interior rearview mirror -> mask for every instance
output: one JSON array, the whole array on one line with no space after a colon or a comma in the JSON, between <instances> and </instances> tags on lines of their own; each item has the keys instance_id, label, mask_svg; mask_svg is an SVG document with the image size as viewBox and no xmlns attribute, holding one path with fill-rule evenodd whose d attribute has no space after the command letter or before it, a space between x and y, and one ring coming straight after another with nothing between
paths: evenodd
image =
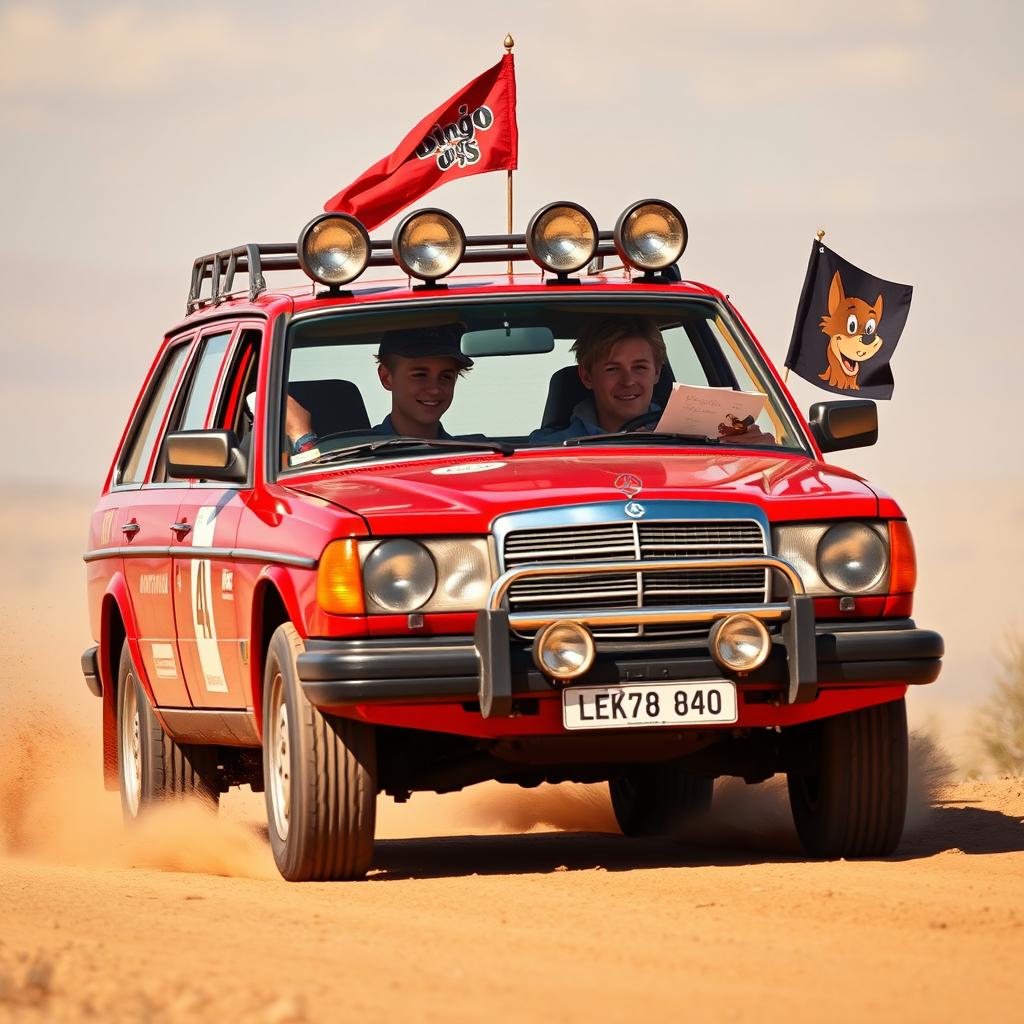
<instances>
[{"instance_id":1,"label":"interior rearview mirror","mask_svg":"<svg viewBox=\"0 0 1024 1024\"><path fill-rule=\"evenodd\" d=\"M503 328L466 332L461 337L461 349L464 354L471 357L547 353L554 350L554 337L551 328L540 326L518 327L507 326Z\"/></svg>"},{"instance_id":2,"label":"interior rearview mirror","mask_svg":"<svg viewBox=\"0 0 1024 1024\"><path fill-rule=\"evenodd\" d=\"M247 459L234 432L230 430L194 430L168 433L165 444L167 476L188 479L204 479L235 483L245 482L247 478Z\"/></svg>"},{"instance_id":3,"label":"interior rearview mirror","mask_svg":"<svg viewBox=\"0 0 1024 1024\"><path fill-rule=\"evenodd\" d=\"M878 439L877 407L874 401L865 399L816 403L811 406L808 419L810 429L823 453L873 445Z\"/></svg>"}]
</instances>

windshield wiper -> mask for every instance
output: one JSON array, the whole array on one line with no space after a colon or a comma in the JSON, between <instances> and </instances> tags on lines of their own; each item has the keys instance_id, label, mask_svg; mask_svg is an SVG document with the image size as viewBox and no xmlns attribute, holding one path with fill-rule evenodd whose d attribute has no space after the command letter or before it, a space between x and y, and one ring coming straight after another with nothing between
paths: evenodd
<instances>
[{"instance_id":1,"label":"windshield wiper","mask_svg":"<svg viewBox=\"0 0 1024 1024\"><path fill-rule=\"evenodd\" d=\"M490 451L509 456L515 451L515 447L509 443L480 440L441 439L427 439L407 437L393 437L385 440L370 442L328 452L306 464L312 466L342 461L363 456L372 456L381 451L400 451L422 449L446 449L456 451L470 451L477 450Z\"/></svg>"},{"instance_id":2,"label":"windshield wiper","mask_svg":"<svg viewBox=\"0 0 1024 1024\"><path fill-rule=\"evenodd\" d=\"M622 441L667 442L682 442L720 445L720 438L712 438L700 435L680 433L657 433L650 431L631 431L625 432L589 435L563 440L563 446L593 444Z\"/></svg>"}]
</instances>

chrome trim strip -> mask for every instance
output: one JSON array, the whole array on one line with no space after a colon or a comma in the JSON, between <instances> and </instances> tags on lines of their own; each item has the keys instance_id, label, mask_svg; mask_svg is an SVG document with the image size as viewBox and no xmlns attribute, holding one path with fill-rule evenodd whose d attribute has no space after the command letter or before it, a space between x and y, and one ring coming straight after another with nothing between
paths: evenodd
<instances>
[{"instance_id":1,"label":"chrome trim strip","mask_svg":"<svg viewBox=\"0 0 1024 1024\"><path fill-rule=\"evenodd\" d=\"M171 557L187 559L211 559L278 564L301 568L312 569L317 567L319 559L264 550L236 548L196 547L185 545L175 546L122 546L91 550L83 553L83 561L88 562L115 557L131 558L146 557Z\"/></svg>"},{"instance_id":2,"label":"chrome trim strip","mask_svg":"<svg viewBox=\"0 0 1024 1024\"><path fill-rule=\"evenodd\" d=\"M318 564L318 558L252 549L239 549L231 549L227 557L236 561L266 562L310 569L316 568Z\"/></svg>"},{"instance_id":3,"label":"chrome trim strip","mask_svg":"<svg viewBox=\"0 0 1024 1024\"><path fill-rule=\"evenodd\" d=\"M761 606L739 605L719 605L694 608L690 607L643 609L561 611L555 614L535 615L524 613L514 613L509 615L509 626L514 630L540 629L544 626L561 619L568 619L595 628L621 626L695 624L709 623L729 615L742 613L767 622L783 622L789 619L789 604L770 604Z\"/></svg>"},{"instance_id":4,"label":"chrome trim strip","mask_svg":"<svg viewBox=\"0 0 1024 1024\"><path fill-rule=\"evenodd\" d=\"M114 546L106 548L89 550L83 554L83 561L87 562L113 557L124 557L128 555L136 557L167 557L170 551L169 546Z\"/></svg>"}]
</instances>

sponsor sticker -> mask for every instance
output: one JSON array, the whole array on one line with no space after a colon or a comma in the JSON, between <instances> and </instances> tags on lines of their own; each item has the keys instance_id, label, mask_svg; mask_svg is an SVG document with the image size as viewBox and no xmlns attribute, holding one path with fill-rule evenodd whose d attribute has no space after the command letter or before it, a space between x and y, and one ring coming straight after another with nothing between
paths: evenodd
<instances>
[{"instance_id":1,"label":"sponsor sticker","mask_svg":"<svg viewBox=\"0 0 1024 1024\"><path fill-rule=\"evenodd\" d=\"M178 677L173 645L164 643L151 643L155 672L158 678L177 679Z\"/></svg>"}]
</instances>

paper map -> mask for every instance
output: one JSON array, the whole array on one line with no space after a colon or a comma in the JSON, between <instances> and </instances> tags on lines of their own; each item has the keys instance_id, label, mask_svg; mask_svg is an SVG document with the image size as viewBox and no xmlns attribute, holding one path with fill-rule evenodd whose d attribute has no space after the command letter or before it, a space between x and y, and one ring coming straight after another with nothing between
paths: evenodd
<instances>
[{"instance_id":1,"label":"paper map","mask_svg":"<svg viewBox=\"0 0 1024 1024\"><path fill-rule=\"evenodd\" d=\"M741 435L749 424L754 423L765 407L765 395L724 388L708 387L675 383L663 414L654 431L661 433L678 433L714 438L719 436Z\"/></svg>"}]
</instances>

